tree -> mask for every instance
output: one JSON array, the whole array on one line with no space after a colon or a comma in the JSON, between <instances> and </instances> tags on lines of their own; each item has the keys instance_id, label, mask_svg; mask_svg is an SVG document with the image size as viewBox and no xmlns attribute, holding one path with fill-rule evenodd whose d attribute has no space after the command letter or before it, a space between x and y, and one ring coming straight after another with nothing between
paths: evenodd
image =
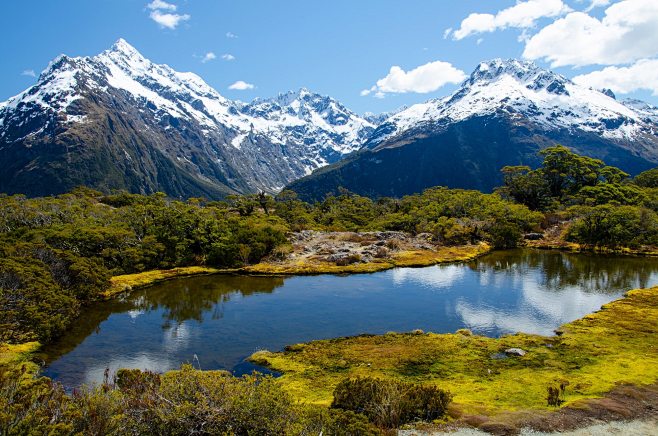
<instances>
[{"instance_id":1,"label":"tree","mask_svg":"<svg viewBox=\"0 0 658 436\"><path fill-rule=\"evenodd\" d=\"M554 146L543 149L538 153L544 158L541 170L548 186L549 191L552 197L560 198L567 194L574 194L584 186L592 186L597 184L601 175L600 171L604 166L603 161L580 155L572 152L566 147L558 144Z\"/></svg>"},{"instance_id":2,"label":"tree","mask_svg":"<svg viewBox=\"0 0 658 436\"><path fill-rule=\"evenodd\" d=\"M643 172L637 175L633 180L634 183L639 186L649 188L658 188L658 168L654 168Z\"/></svg>"},{"instance_id":3,"label":"tree","mask_svg":"<svg viewBox=\"0 0 658 436\"><path fill-rule=\"evenodd\" d=\"M548 184L545 179L543 171L533 171L527 166L505 166L502 170L505 186L498 192L504 197L525 205L532 210L542 210L548 206L551 202Z\"/></svg>"}]
</instances>

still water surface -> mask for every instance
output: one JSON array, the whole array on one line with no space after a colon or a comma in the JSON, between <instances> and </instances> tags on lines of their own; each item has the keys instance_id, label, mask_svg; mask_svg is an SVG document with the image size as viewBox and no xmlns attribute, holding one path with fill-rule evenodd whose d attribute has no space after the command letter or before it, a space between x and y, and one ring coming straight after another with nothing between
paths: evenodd
<instances>
[{"instance_id":1,"label":"still water surface","mask_svg":"<svg viewBox=\"0 0 658 436\"><path fill-rule=\"evenodd\" d=\"M133 293L122 300L101 303L87 309L74 329L44 352L47 366L43 372L70 387L100 381L106 368L112 371L123 367L166 371L188 361L203 369L230 369L238 373L251 370L243 359L259 349L280 350L286 345L318 339L369 333L379 334L391 331L409 331L416 328L436 332L453 332L460 328L468 328L479 334L493 336L520 331L549 335L557 327L598 309L601 305L621 296L626 290L658 284L658 259L581 255L547 251L513 250L490 254L470 263L443 265L421 268L400 268L377 273L341 276L331 275L288 277L209 276L175 280Z\"/></svg>"}]
</instances>

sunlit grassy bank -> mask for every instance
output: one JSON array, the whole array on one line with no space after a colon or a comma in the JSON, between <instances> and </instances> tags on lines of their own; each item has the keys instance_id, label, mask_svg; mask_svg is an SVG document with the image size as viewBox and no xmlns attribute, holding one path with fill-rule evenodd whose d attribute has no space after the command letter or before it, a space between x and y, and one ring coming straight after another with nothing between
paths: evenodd
<instances>
[{"instance_id":1,"label":"sunlit grassy bank","mask_svg":"<svg viewBox=\"0 0 658 436\"><path fill-rule=\"evenodd\" d=\"M41 344L38 342L26 342L28 343L15 344L0 343L0 367L18 365L23 364L27 365L28 372L35 372L38 366L29 360L32 354L40 348Z\"/></svg>"},{"instance_id":2,"label":"sunlit grassy bank","mask_svg":"<svg viewBox=\"0 0 658 436\"><path fill-rule=\"evenodd\" d=\"M199 266L193 266L189 267L182 267L165 270L154 270L131 274L115 276L110 279L112 285L102 294L106 298L110 298L126 291L137 288L151 285L169 279L201 275L214 274L231 271L233 271Z\"/></svg>"},{"instance_id":3,"label":"sunlit grassy bank","mask_svg":"<svg viewBox=\"0 0 658 436\"><path fill-rule=\"evenodd\" d=\"M472 335L465 330L454 334L411 333L331 339L290 346L282 353L257 352L250 359L284 373L279 380L283 387L300 400L325 405L330 404L334 387L344 378L360 375L434 384L453 392L456 412L486 414L525 409L551 409L547 404L547 387L565 385L564 404L573 404L576 400L601 396L621 383L648 384L658 381L658 288L631 291L623 298L603 306L602 310L560 327L558 336L551 337L523 334L510 335L495 339ZM528 353L522 357L493 358L510 347L520 347Z\"/></svg>"}]
</instances>

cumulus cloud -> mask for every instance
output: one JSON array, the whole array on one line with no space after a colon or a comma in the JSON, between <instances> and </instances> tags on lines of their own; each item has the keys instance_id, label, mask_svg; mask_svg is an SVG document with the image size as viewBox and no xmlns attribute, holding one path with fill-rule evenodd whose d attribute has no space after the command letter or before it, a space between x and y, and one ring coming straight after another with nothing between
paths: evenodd
<instances>
[{"instance_id":1,"label":"cumulus cloud","mask_svg":"<svg viewBox=\"0 0 658 436\"><path fill-rule=\"evenodd\" d=\"M231 61L236 59L234 55L226 53L221 56L222 59L226 61Z\"/></svg>"},{"instance_id":2,"label":"cumulus cloud","mask_svg":"<svg viewBox=\"0 0 658 436\"><path fill-rule=\"evenodd\" d=\"M250 90L255 88L255 86L254 85L241 80L239 80L229 86L228 89L233 90L241 90L239 91L246 90Z\"/></svg>"},{"instance_id":3,"label":"cumulus cloud","mask_svg":"<svg viewBox=\"0 0 658 436\"><path fill-rule=\"evenodd\" d=\"M647 59L641 60L630 66L626 67L622 67L610 66L598 71L573 77L574 82L597 89L610 88L614 93L625 94L641 90L648 90L658 97L658 59Z\"/></svg>"},{"instance_id":4,"label":"cumulus cloud","mask_svg":"<svg viewBox=\"0 0 658 436\"><path fill-rule=\"evenodd\" d=\"M600 20L583 12L572 12L545 27L527 41L523 54L526 59L542 59L551 63L552 67L568 66L582 66L595 64L606 65L623 64L658 55L658 4L657 0L624 0L607 7L604 17Z\"/></svg>"},{"instance_id":5,"label":"cumulus cloud","mask_svg":"<svg viewBox=\"0 0 658 436\"><path fill-rule=\"evenodd\" d=\"M171 29L175 29L181 22L189 20L192 17L188 14L181 14L163 13L158 10L155 10L150 13L150 18L160 25L161 27Z\"/></svg>"},{"instance_id":6,"label":"cumulus cloud","mask_svg":"<svg viewBox=\"0 0 658 436\"><path fill-rule=\"evenodd\" d=\"M177 7L176 5L169 3L166 2L162 0L154 0L146 6L148 7L146 8L153 10L163 10L176 11Z\"/></svg>"},{"instance_id":7,"label":"cumulus cloud","mask_svg":"<svg viewBox=\"0 0 658 436\"><path fill-rule=\"evenodd\" d=\"M212 52L207 52L203 57L201 61L202 63L206 63L215 59L216 59L217 56Z\"/></svg>"},{"instance_id":8,"label":"cumulus cloud","mask_svg":"<svg viewBox=\"0 0 658 436\"><path fill-rule=\"evenodd\" d=\"M235 39L239 37L235 34L231 32L227 32L226 35L226 37L230 39Z\"/></svg>"},{"instance_id":9,"label":"cumulus cloud","mask_svg":"<svg viewBox=\"0 0 658 436\"><path fill-rule=\"evenodd\" d=\"M34 70L30 69L29 69L21 72L22 77L23 76L36 77L36 74Z\"/></svg>"},{"instance_id":10,"label":"cumulus cloud","mask_svg":"<svg viewBox=\"0 0 658 436\"><path fill-rule=\"evenodd\" d=\"M375 85L368 89L361 91L361 95L365 96L374 92L375 97L383 98L385 93L405 93L409 92L420 93L426 93L434 91L449 83L455 84L463 81L466 77L464 72L456 68L449 63L440 61L435 61L420 66L409 71L404 71L401 67L397 66L391 67L388 75L377 81Z\"/></svg>"},{"instance_id":11,"label":"cumulus cloud","mask_svg":"<svg viewBox=\"0 0 658 436\"><path fill-rule=\"evenodd\" d=\"M450 29L446 30L445 37L451 33L454 40L460 40L474 34L497 31L495 30L510 28L526 28L533 27L538 19L546 17L556 17L564 14L572 10L561 0L529 0L520 2L513 6L502 10L495 14L479 13L472 13L461 22L460 28L454 31Z\"/></svg>"}]
</instances>

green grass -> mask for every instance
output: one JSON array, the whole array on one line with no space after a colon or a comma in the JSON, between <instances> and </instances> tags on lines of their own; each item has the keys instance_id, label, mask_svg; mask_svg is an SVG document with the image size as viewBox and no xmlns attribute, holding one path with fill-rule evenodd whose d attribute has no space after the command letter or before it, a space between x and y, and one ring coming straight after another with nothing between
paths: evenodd
<instances>
[{"instance_id":1,"label":"green grass","mask_svg":"<svg viewBox=\"0 0 658 436\"><path fill-rule=\"evenodd\" d=\"M283 353L257 352L250 359L284 373L279 382L299 400L324 405L330 404L334 387L344 378L359 375L435 384L454 393L455 406L463 413L496 414L505 411L550 409L546 403L547 387L567 383L565 406L581 399L600 397L620 383L651 384L658 381L658 288L630 291L626 297L606 305L601 310L561 327L562 336L547 337L525 334L510 335L496 339L462 333L448 334L392 334L332 339L296 345ZM510 347L519 347L529 352L525 356L500 360L492 359L491 355Z\"/></svg>"}]
</instances>

